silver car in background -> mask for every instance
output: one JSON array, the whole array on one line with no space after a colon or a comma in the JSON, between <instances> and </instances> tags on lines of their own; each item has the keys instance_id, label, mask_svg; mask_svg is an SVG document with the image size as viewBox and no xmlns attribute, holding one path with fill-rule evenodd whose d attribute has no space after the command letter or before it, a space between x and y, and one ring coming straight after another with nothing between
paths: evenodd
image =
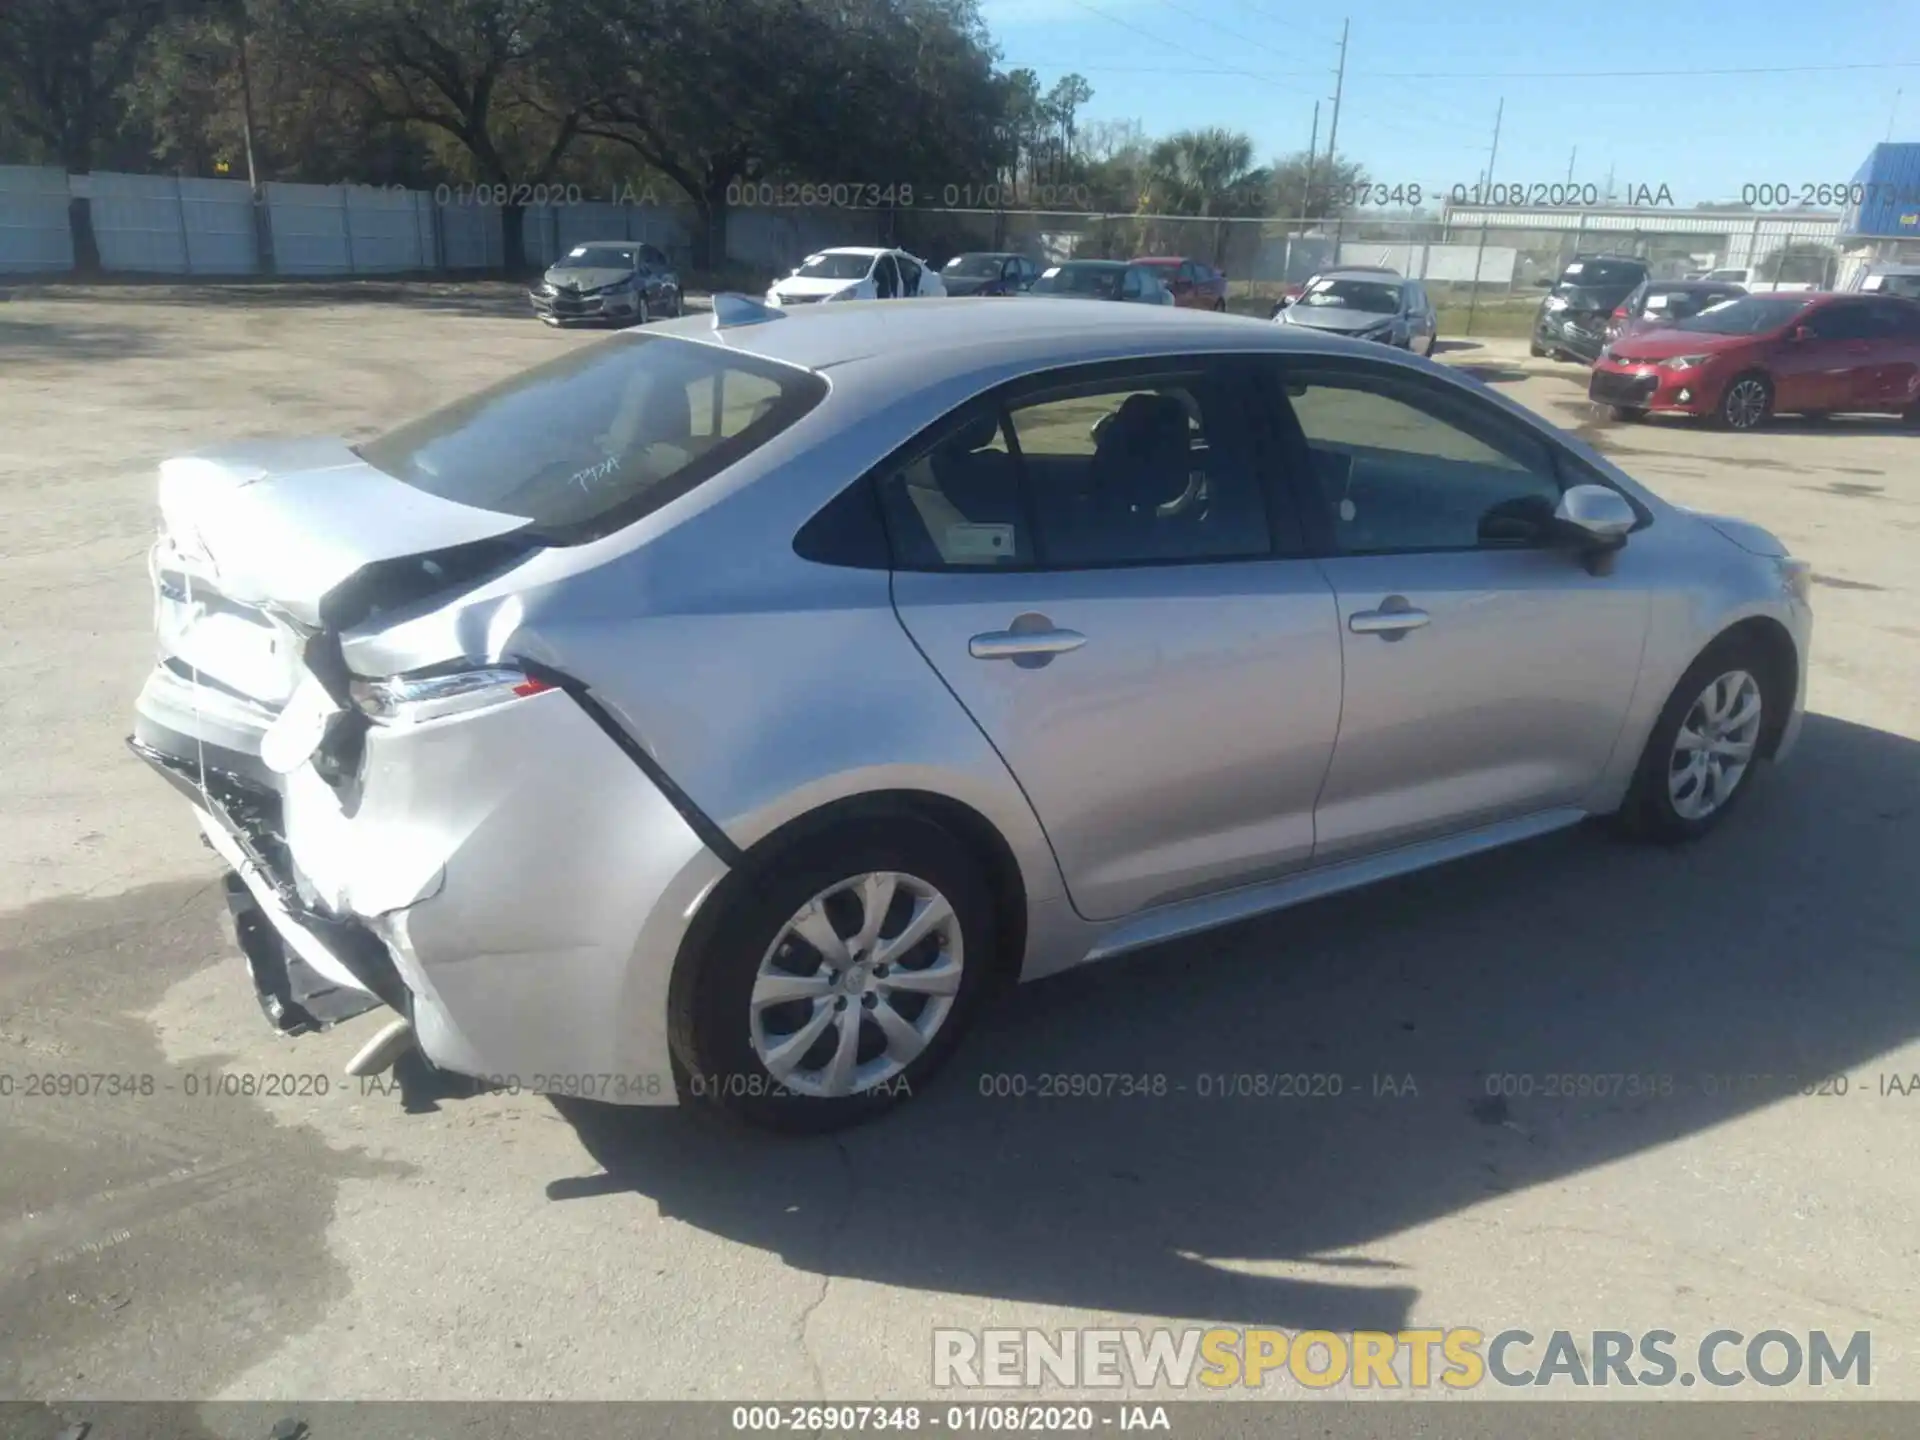
<instances>
[{"instance_id":1,"label":"silver car in background","mask_svg":"<svg viewBox=\"0 0 1920 1440\"><path fill-rule=\"evenodd\" d=\"M1671 507L1583 444L1485 387L1424 360L1312 329L1156 307L1053 302L820 305L789 314L723 295L714 313L613 336L356 448L337 441L239 444L163 464L154 576L161 657L139 698L133 747L184 794L225 865L238 937L269 1018L299 1032L381 1005L398 1013L362 1071L416 1043L435 1067L530 1088L640 1105L709 1097L769 1127L823 1129L871 1115L918 1089L1000 987L1607 815L1644 837L1685 840L1714 826L1799 733L1811 628L1807 567L1757 526Z\"/></svg>"},{"instance_id":2,"label":"silver car in background","mask_svg":"<svg viewBox=\"0 0 1920 1440\"><path fill-rule=\"evenodd\" d=\"M1422 282L1371 269L1329 271L1311 278L1297 298L1282 300L1273 317L1276 323L1312 328L1381 343L1430 357L1437 342L1437 314Z\"/></svg>"}]
</instances>

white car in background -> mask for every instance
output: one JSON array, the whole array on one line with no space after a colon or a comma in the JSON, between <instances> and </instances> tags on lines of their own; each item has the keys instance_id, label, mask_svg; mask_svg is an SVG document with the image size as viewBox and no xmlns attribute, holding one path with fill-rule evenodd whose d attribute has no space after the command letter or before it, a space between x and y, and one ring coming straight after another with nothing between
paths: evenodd
<instances>
[{"instance_id":1,"label":"white car in background","mask_svg":"<svg viewBox=\"0 0 1920 1440\"><path fill-rule=\"evenodd\" d=\"M901 250L869 247L838 247L811 254L795 270L772 286L765 297L769 304L780 306L831 301L945 297L946 289L936 270L920 259Z\"/></svg>"}]
</instances>

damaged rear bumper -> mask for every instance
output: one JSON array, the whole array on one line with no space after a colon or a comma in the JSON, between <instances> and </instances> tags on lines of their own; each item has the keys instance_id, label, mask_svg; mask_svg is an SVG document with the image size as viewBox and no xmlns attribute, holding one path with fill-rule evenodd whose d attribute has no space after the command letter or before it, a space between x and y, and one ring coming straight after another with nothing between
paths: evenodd
<instances>
[{"instance_id":1,"label":"damaged rear bumper","mask_svg":"<svg viewBox=\"0 0 1920 1440\"><path fill-rule=\"evenodd\" d=\"M357 777L344 796L305 764L271 790L186 754L134 740L131 747L194 805L202 831L233 873L228 888L238 938L268 1018L281 1030L300 1034L383 1004L410 1019L425 1057L441 1068L520 1089L651 1105L677 1103L667 1040L667 995L673 964L699 906L727 869L664 794L570 695L554 691L485 712L368 731Z\"/></svg>"}]
</instances>

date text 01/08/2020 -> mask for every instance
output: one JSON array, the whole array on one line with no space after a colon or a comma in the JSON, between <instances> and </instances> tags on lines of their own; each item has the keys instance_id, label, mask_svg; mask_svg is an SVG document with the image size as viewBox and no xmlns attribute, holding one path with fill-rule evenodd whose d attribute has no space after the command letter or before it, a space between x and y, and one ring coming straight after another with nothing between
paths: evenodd
<instances>
[{"instance_id":1,"label":"date text 01/08/2020","mask_svg":"<svg viewBox=\"0 0 1920 1440\"><path fill-rule=\"evenodd\" d=\"M1673 208L1678 204L1668 184L1628 184L1620 190L1605 189L1592 183L1560 182L1494 182L1469 184L1455 183L1445 192L1450 205L1480 205L1531 208L1573 208L1616 209Z\"/></svg>"}]
</instances>

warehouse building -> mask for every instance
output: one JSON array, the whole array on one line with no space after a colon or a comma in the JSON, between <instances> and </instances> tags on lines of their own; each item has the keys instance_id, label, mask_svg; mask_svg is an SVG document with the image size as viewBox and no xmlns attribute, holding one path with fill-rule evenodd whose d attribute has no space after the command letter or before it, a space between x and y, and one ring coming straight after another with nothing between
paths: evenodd
<instances>
[{"instance_id":1,"label":"warehouse building","mask_svg":"<svg viewBox=\"0 0 1920 1440\"><path fill-rule=\"evenodd\" d=\"M1854 177L1848 205L1840 217L1838 239L1841 256L1840 288L1851 288L1855 277L1872 265L1920 263L1920 143L1885 143L1876 145Z\"/></svg>"}]
</instances>

